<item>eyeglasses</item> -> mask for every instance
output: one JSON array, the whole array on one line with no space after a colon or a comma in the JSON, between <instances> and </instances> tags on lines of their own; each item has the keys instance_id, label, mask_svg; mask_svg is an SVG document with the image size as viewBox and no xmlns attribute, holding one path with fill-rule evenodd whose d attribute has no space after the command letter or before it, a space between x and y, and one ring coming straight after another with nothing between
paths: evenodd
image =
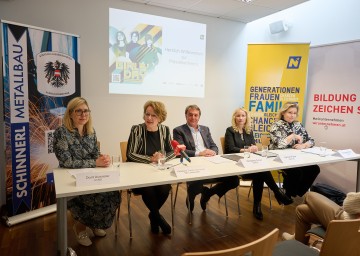
<instances>
[{"instance_id":1,"label":"eyeglasses","mask_svg":"<svg viewBox=\"0 0 360 256\"><path fill-rule=\"evenodd\" d=\"M145 117L150 118L148 117L157 118L157 115L148 113L145 113Z\"/></svg>"},{"instance_id":2,"label":"eyeglasses","mask_svg":"<svg viewBox=\"0 0 360 256\"><path fill-rule=\"evenodd\" d=\"M74 110L74 111L77 116L81 116L83 113L86 117L87 116L91 113L91 110L87 109L81 110L83 109L78 109Z\"/></svg>"}]
</instances>

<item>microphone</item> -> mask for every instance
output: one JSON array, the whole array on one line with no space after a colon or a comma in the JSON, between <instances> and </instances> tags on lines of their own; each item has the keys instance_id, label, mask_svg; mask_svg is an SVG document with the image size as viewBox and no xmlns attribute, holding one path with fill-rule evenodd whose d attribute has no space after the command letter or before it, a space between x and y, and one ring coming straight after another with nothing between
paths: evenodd
<instances>
[{"instance_id":1,"label":"microphone","mask_svg":"<svg viewBox=\"0 0 360 256\"><path fill-rule=\"evenodd\" d=\"M187 154L184 150L180 150L180 153L181 157L185 158L188 162L191 162L191 160Z\"/></svg>"},{"instance_id":2,"label":"microphone","mask_svg":"<svg viewBox=\"0 0 360 256\"><path fill-rule=\"evenodd\" d=\"M179 144L176 140L171 140L171 145L174 151L174 153L176 156L180 155L180 150L179 146L178 148Z\"/></svg>"},{"instance_id":3,"label":"microphone","mask_svg":"<svg viewBox=\"0 0 360 256\"><path fill-rule=\"evenodd\" d=\"M179 155L182 157L180 158L184 158L189 162L191 162L191 160L184 150L186 149L186 146L184 145L180 145L176 140L172 140L171 143L172 147L174 151L174 153L177 157Z\"/></svg>"}]
</instances>

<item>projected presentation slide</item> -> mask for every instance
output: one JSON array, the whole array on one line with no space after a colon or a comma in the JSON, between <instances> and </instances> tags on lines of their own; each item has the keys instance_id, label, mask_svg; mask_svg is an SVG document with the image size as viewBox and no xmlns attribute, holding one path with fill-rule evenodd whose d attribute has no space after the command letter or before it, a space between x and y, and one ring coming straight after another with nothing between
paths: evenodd
<instances>
[{"instance_id":1,"label":"projected presentation slide","mask_svg":"<svg viewBox=\"0 0 360 256\"><path fill-rule=\"evenodd\" d=\"M204 97L205 83L206 24L197 23L173 19L133 12L109 8L109 93L117 94L153 95L168 96L199 97Z\"/></svg>"}]
</instances>

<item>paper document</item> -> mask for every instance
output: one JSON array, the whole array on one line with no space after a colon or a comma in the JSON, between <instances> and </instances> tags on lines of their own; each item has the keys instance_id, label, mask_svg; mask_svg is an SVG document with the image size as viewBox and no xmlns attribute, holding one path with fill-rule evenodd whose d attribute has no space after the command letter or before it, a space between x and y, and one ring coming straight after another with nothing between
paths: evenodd
<instances>
[{"instance_id":1,"label":"paper document","mask_svg":"<svg viewBox=\"0 0 360 256\"><path fill-rule=\"evenodd\" d=\"M343 158L352 157L354 157L358 155L351 149L345 149L343 150L339 150L332 155L337 156L339 156Z\"/></svg>"},{"instance_id":2,"label":"paper document","mask_svg":"<svg viewBox=\"0 0 360 256\"><path fill-rule=\"evenodd\" d=\"M221 156L217 155L216 156L210 157L206 157L205 159L211 162L216 164L225 163L229 163L230 161Z\"/></svg>"},{"instance_id":3,"label":"paper document","mask_svg":"<svg viewBox=\"0 0 360 256\"><path fill-rule=\"evenodd\" d=\"M333 150L329 149L325 148L327 149L321 149L321 147L311 147L313 148L302 149L301 151L303 152L310 153L323 156L327 156L331 155L335 153Z\"/></svg>"}]
</instances>

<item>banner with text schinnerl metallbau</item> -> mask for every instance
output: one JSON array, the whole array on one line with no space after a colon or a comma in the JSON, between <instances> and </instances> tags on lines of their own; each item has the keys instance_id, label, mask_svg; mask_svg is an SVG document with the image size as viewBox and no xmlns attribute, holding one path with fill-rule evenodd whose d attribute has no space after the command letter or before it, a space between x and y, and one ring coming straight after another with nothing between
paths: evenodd
<instances>
[{"instance_id":1,"label":"banner with text schinnerl metallbau","mask_svg":"<svg viewBox=\"0 0 360 256\"><path fill-rule=\"evenodd\" d=\"M245 97L245 106L249 111L253 119L253 125L255 139L258 144L262 135L268 134L271 125L275 120L276 115L284 102L297 102L299 105L298 119L301 123L304 109L304 101L306 86L306 80L308 64L309 47L309 43L293 43L289 44L249 44L248 49Z\"/></svg>"},{"instance_id":2,"label":"banner with text schinnerl metallbau","mask_svg":"<svg viewBox=\"0 0 360 256\"><path fill-rule=\"evenodd\" d=\"M79 37L76 36L15 23L2 21L3 64L5 137L6 145L6 198L9 214L15 215L37 209L55 203L55 196L54 185L52 181L52 168L59 166L52 149L52 133L62 122L62 117L69 99L80 95Z\"/></svg>"}]
</instances>

